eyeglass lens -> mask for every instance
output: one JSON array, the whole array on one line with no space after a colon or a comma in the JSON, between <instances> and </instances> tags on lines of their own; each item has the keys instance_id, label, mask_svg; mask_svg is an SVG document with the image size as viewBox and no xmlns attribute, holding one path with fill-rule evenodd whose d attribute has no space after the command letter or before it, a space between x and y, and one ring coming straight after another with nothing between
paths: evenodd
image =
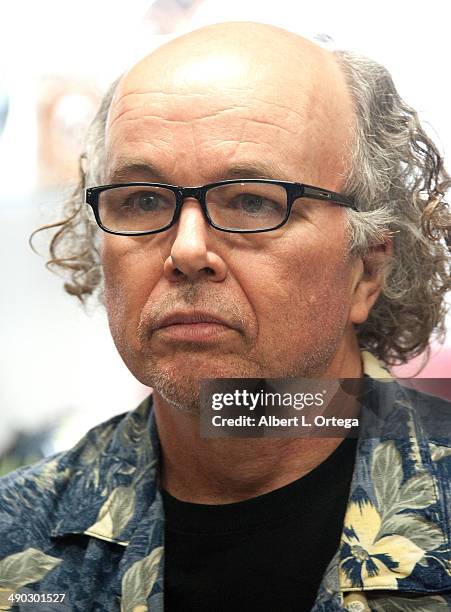
<instances>
[{"instance_id":1,"label":"eyeglass lens","mask_svg":"<svg viewBox=\"0 0 451 612\"><path fill-rule=\"evenodd\" d=\"M285 188L279 185L260 183L234 183L211 188L207 193L206 199L207 209L213 223L221 228L252 230L265 229L277 226L285 217L287 205L287 198Z\"/></svg>"}]
</instances>

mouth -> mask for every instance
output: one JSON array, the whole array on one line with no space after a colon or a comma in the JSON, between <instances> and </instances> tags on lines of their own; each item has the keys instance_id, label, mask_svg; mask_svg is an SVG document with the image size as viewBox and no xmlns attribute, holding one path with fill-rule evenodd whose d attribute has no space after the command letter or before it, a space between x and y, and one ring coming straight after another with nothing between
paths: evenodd
<instances>
[{"instance_id":1,"label":"mouth","mask_svg":"<svg viewBox=\"0 0 451 612\"><path fill-rule=\"evenodd\" d=\"M216 315L205 312L193 311L191 312L179 312L173 313L165 317L155 326L154 330L159 336L168 340L172 340L197 342L217 340L222 335L235 329L222 318Z\"/></svg>"}]
</instances>

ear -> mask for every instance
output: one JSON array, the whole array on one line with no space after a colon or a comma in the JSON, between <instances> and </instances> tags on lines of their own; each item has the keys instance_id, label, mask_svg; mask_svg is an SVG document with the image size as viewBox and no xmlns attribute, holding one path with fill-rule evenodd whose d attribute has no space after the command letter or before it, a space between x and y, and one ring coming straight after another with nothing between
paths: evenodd
<instances>
[{"instance_id":1,"label":"ear","mask_svg":"<svg viewBox=\"0 0 451 612\"><path fill-rule=\"evenodd\" d=\"M384 271L387 264L393 253L393 249L391 240L387 240L387 242L379 244L369 248L367 254L358 260L357 270L349 314L349 322L356 324L360 324L366 321L369 315L371 309L379 296L382 286Z\"/></svg>"}]
</instances>

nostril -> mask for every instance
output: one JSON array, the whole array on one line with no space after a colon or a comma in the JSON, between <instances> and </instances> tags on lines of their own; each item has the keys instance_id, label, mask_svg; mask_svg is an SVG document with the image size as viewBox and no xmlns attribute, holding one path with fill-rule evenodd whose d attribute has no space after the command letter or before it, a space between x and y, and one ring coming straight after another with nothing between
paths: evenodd
<instances>
[{"instance_id":1,"label":"nostril","mask_svg":"<svg viewBox=\"0 0 451 612\"><path fill-rule=\"evenodd\" d=\"M205 274L209 276L213 276L216 274L213 268L209 267L203 267L199 272ZM175 277L182 277L186 276L186 273L184 272L179 268L173 268L172 272Z\"/></svg>"}]
</instances>

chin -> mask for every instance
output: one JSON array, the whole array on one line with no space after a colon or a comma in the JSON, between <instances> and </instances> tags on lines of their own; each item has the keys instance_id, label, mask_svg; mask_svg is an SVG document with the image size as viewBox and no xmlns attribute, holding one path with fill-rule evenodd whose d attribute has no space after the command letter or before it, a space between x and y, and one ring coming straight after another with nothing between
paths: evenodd
<instances>
[{"instance_id":1,"label":"chin","mask_svg":"<svg viewBox=\"0 0 451 612\"><path fill-rule=\"evenodd\" d=\"M184 412L199 413L200 395L200 384L203 379L226 378L259 378L263 375L256 366L251 368L249 362L241 362L241 360L231 360L215 358L208 360L203 356L201 360L194 355L192 360L189 355L181 363L177 359L166 365L159 359L158 364L147 361L145 371L137 372L130 368L135 377L143 384L154 389L167 403Z\"/></svg>"}]
</instances>

